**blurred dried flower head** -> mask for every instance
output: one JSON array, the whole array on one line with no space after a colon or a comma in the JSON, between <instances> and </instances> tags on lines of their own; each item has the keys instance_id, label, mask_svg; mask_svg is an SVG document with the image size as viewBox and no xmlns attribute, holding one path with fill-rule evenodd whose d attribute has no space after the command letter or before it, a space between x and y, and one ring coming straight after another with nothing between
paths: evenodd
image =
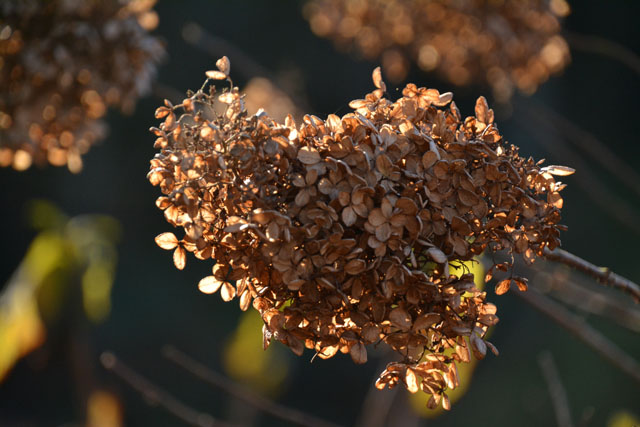
<instances>
[{"instance_id":1,"label":"blurred dried flower head","mask_svg":"<svg viewBox=\"0 0 640 427\"><path fill-rule=\"evenodd\" d=\"M277 121L283 121L289 113L295 118L302 118L302 114L288 95L272 83L269 79L262 77L254 77L246 85L243 90L245 96L244 100L248 114L252 115L262 109L271 117Z\"/></svg>"},{"instance_id":2,"label":"blurred dried flower head","mask_svg":"<svg viewBox=\"0 0 640 427\"><path fill-rule=\"evenodd\" d=\"M515 87L528 94L533 93L549 76L562 70L570 61L569 48L560 33L559 17L569 14L569 7L565 0L463 0L449 1L427 0L312 0L305 7L305 14L315 35L332 39L338 48L344 50L353 49L368 59L381 59L384 71L395 82L402 81L407 75L410 61L414 61L424 71L435 71L453 84L464 85L472 83L489 84L498 100L505 101L510 98Z\"/></svg>"},{"instance_id":3,"label":"blurred dried flower head","mask_svg":"<svg viewBox=\"0 0 640 427\"><path fill-rule=\"evenodd\" d=\"M105 134L105 123L101 119L110 105L127 112L131 111L138 97L148 91L158 62L164 54L164 48L158 39L149 35L148 31L157 26L157 15L151 9L156 0L51 0L0 0L0 123L0 166L11 166L19 170L27 169L34 163L48 163L58 166L66 165L73 173L82 169L81 155Z\"/></svg>"},{"instance_id":4,"label":"blurred dried flower head","mask_svg":"<svg viewBox=\"0 0 640 427\"><path fill-rule=\"evenodd\" d=\"M568 174L572 170L557 166L545 167L519 156L517 147L505 143L494 122L494 115L482 96L477 102L474 115L463 120L450 94L407 84L397 102L387 99L379 67L372 73L376 90L349 104L354 110L342 117L330 114L325 120L306 114L299 126L289 115L281 124L262 111L248 115L241 92L229 80L230 63L225 56L217 62L218 70L208 71L205 85L176 106L167 101L155 111L161 126L152 129L160 152L152 159L148 179L165 194L156 201L171 226L184 228L183 239L168 231L155 237L160 248L173 251L174 264L182 270L188 251L203 260L215 259L211 275L200 280L199 289L208 294L219 292L226 302L238 297L242 311L252 306L262 314L264 347L275 338L300 356L305 347L328 359L339 352L348 353L357 364L367 362L367 345L384 343L397 352L402 360L389 364L376 383L379 389L401 383L411 392L422 390L430 395L428 407L451 406L445 391L458 385L456 362L469 362L472 353L479 359L495 347L484 339L488 328L497 323L496 308L474 284L473 274L460 267L457 274L449 274L449 266L457 267L487 250L522 254L529 263L546 248L558 247L562 183L556 182L552 174ZM205 90L210 79L227 81L230 85L219 93L211 86ZM527 280L513 277L498 290L505 293L513 281L524 291ZM222 113L217 112L218 103L227 105ZM491 267L508 270L507 263Z\"/></svg>"}]
</instances>

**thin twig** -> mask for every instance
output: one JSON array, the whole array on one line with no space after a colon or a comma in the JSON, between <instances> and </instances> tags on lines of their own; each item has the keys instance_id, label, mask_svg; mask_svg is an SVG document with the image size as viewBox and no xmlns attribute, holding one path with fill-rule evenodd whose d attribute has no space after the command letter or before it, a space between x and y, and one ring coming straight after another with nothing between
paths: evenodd
<instances>
[{"instance_id":1,"label":"thin twig","mask_svg":"<svg viewBox=\"0 0 640 427\"><path fill-rule=\"evenodd\" d=\"M561 137L557 136L555 128L550 126L548 122L534 111L525 109L524 115L514 115L514 120L536 137L536 141L545 147L550 153L559 158L571 159L571 166L578 171L579 178L572 181L605 212L636 234L640 236L640 224L637 220L640 214L633 206L628 204L625 200L613 194L591 170L588 163L584 161L578 153L568 147Z\"/></svg>"},{"instance_id":2,"label":"thin twig","mask_svg":"<svg viewBox=\"0 0 640 427\"><path fill-rule=\"evenodd\" d=\"M163 407L169 412L181 420L190 425L201 427L230 426L230 424L217 420L209 414L198 411L186 405L170 394L166 391L155 385L122 362L111 352L105 352L100 355L100 360L102 364L106 369L111 371L144 397L151 404L157 404Z\"/></svg>"},{"instance_id":3,"label":"thin twig","mask_svg":"<svg viewBox=\"0 0 640 427\"><path fill-rule=\"evenodd\" d=\"M558 248L552 251L545 247L544 253L544 257L548 260L565 264L577 270L587 274L595 278L601 283L611 286L632 296L636 302L640 303L640 286L633 282L619 275L604 267L599 267L569 252Z\"/></svg>"},{"instance_id":4,"label":"thin twig","mask_svg":"<svg viewBox=\"0 0 640 427\"><path fill-rule=\"evenodd\" d=\"M622 45L615 42L598 36L581 34L570 32L564 32L565 38L573 49L579 50L590 53L593 53L609 57L622 63L640 75L640 57L630 49Z\"/></svg>"},{"instance_id":5,"label":"thin twig","mask_svg":"<svg viewBox=\"0 0 640 427\"><path fill-rule=\"evenodd\" d=\"M610 363L618 368L636 381L640 383L640 364L601 333L592 327L560 304L532 289L525 292L515 292L515 294L571 333Z\"/></svg>"},{"instance_id":6,"label":"thin twig","mask_svg":"<svg viewBox=\"0 0 640 427\"><path fill-rule=\"evenodd\" d=\"M254 393L231 381L227 378L209 369L209 368L172 346L166 346L163 350L163 355L168 359L189 372L198 378L214 386L221 388L229 394L255 407L280 419L293 423L297 425L315 427L336 427L337 425L301 411L277 403L269 399Z\"/></svg>"},{"instance_id":7,"label":"thin twig","mask_svg":"<svg viewBox=\"0 0 640 427\"><path fill-rule=\"evenodd\" d=\"M551 400L554 410L558 427L572 427L573 425L571 418L570 410L566 391L560 379L558 370L551 354L549 351L544 351L538 355L538 362L548 387Z\"/></svg>"},{"instance_id":8,"label":"thin twig","mask_svg":"<svg viewBox=\"0 0 640 427\"><path fill-rule=\"evenodd\" d=\"M544 118L548 122L552 123L554 127L560 131L566 139L604 167L613 175L618 178L638 195L640 195L640 173L612 151L609 146L601 141L591 133L583 129L565 117L549 108L541 105L533 105L533 103L527 103L524 108L528 116L532 113Z\"/></svg>"}]
</instances>

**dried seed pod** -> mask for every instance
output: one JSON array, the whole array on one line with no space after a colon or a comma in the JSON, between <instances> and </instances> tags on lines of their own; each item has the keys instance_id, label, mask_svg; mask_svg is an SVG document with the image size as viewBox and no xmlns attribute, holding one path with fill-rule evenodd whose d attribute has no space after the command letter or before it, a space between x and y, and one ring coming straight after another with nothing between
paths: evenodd
<instances>
[{"instance_id":1,"label":"dried seed pod","mask_svg":"<svg viewBox=\"0 0 640 427\"><path fill-rule=\"evenodd\" d=\"M155 1L141 0L111 0L97 1L65 0L28 0L20 1L0 0L0 104L0 166L11 166L19 170L27 169L33 163L61 166L66 164L72 172L79 172L82 167L81 155L105 135L106 126L102 118L110 106L117 107L126 112L131 111L138 97L148 92L158 62L164 54L164 48L158 39L149 35L148 30L157 25L157 16L151 9Z\"/></svg>"},{"instance_id":2,"label":"dried seed pod","mask_svg":"<svg viewBox=\"0 0 640 427\"><path fill-rule=\"evenodd\" d=\"M298 355L310 348L321 358L329 358L340 352L350 354L355 363L367 362L366 346L381 341L403 356L403 362L389 364L376 383L378 389L401 383L414 393L419 389L431 395L428 406L450 408L446 390L458 386L456 363L468 363L472 352L478 359L498 350L484 339L488 328L497 323L496 309L474 285L473 274L449 274L449 263L469 260L487 250L503 249L533 259L545 249L559 246L560 212L556 198L549 200L547 192L557 188L552 171L518 155L518 148L503 141L484 97L478 99L474 115L462 120L451 95L409 84L395 103L383 97L384 83L378 70L373 72L375 91L350 104L356 110L341 117L333 115L324 120L306 114L298 126L290 116L280 123L262 111L249 115L237 88L197 91L179 105L160 110L161 126L152 129L160 151L151 161L148 179L165 194L156 201L171 226L185 229L183 241L168 232L155 238L161 248L174 251L175 266L183 268L186 250L200 259L215 259L212 275L201 279L199 289L207 294L219 291L224 302L239 297L240 308L247 309L250 304L262 314L264 347L276 338ZM526 279L512 278L521 290L526 289ZM489 269L509 270L505 262ZM506 292L511 278L498 287ZM220 97L228 103L218 111ZM553 172L570 170L553 166Z\"/></svg>"},{"instance_id":3,"label":"dried seed pod","mask_svg":"<svg viewBox=\"0 0 640 427\"><path fill-rule=\"evenodd\" d=\"M407 75L410 61L415 62L423 71L435 71L454 84L463 85L471 83L490 84L497 99L505 101L511 97L514 87L530 94L551 75L563 70L570 60L568 44L560 34L559 18L569 14L569 7L565 0L531 0L509 1L472 0L452 1L424 0L416 1L394 0L364 0L360 1L326 0L310 0L303 9L313 32L318 36L330 38L342 50L351 48L368 59L381 59L384 71L394 82L402 81Z\"/></svg>"}]
</instances>

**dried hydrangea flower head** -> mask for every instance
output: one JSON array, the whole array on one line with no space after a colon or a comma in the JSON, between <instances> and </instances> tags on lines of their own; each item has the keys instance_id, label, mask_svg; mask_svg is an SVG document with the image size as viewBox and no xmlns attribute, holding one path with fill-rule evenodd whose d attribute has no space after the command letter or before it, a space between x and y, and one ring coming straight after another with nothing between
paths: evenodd
<instances>
[{"instance_id":1,"label":"dried hydrangea flower head","mask_svg":"<svg viewBox=\"0 0 640 427\"><path fill-rule=\"evenodd\" d=\"M101 119L110 105L127 112L131 111L138 97L148 91L159 60L165 54L161 42L147 32L157 24L157 16L151 9L155 0L52 0L24 0L20 1L0 0L0 136L0 166L12 166L19 170L27 169L33 163L61 166L66 164L72 172L78 172L82 166L81 156L95 142L105 135L105 124Z\"/></svg>"},{"instance_id":2,"label":"dried hydrangea flower head","mask_svg":"<svg viewBox=\"0 0 640 427\"><path fill-rule=\"evenodd\" d=\"M151 131L157 136L155 147L161 151L152 159L148 179L164 193L156 202L171 225L185 229L182 240L169 231L155 237L160 248L174 251L175 266L184 269L187 251L204 260L215 259L211 275L200 280L199 287L203 293L219 292L226 302L238 297L242 311L252 306L262 314L264 347L275 338L300 356L305 348L314 350L320 358L330 358L339 352L348 353L357 364L367 362L367 345L384 343L399 354L401 361L390 363L377 381L378 389L402 383L411 392L422 390L431 395L428 406L450 406L445 390L458 386L456 363L484 357L488 349L497 352L484 338L488 328L497 323L496 309L474 285L473 274L449 274L449 267L489 250L516 252L531 261L545 249L559 246L561 185L551 174L570 172L563 167L542 168L531 159L520 158L517 148L503 141L484 98L478 98L475 115L463 120L450 94L408 84L397 101L387 99L379 67L372 73L376 90L350 103L353 111L341 117L330 115L324 120L307 114L298 126L290 116L280 124L261 111L249 116L240 92L228 79L230 64L226 56L217 62L218 70L208 72L206 85L176 106L167 101L155 113L163 122ZM208 79L229 81L220 94L213 85L206 90ZM527 287L524 279L514 278L521 288ZM219 102L227 107L218 114Z\"/></svg>"},{"instance_id":3,"label":"dried hydrangea flower head","mask_svg":"<svg viewBox=\"0 0 640 427\"><path fill-rule=\"evenodd\" d=\"M569 7L565 0L521 0L517 1L471 0L452 1L426 0L311 0L305 7L305 14L315 35L332 39L339 48L346 50L352 48L368 59L381 59L385 73L394 81L401 81L407 76L410 61L414 61L424 71L435 71L453 84L464 85L471 83L490 84L497 99L504 101L509 99L515 86L525 93L531 93L552 74L559 72L568 64L570 57L567 44L560 34L559 18L569 13Z\"/></svg>"}]
</instances>

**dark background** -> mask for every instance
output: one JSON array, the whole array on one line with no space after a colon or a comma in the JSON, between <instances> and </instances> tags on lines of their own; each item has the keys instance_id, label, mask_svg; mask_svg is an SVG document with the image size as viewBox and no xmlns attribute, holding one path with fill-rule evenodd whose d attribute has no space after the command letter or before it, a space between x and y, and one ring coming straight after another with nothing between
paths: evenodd
<instances>
[{"instance_id":1,"label":"dark background","mask_svg":"<svg viewBox=\"0 0 640 427\"><path fill-rule=\"evenodd\" d=\"M0 283L7 281L25 253L35 233L24 218L27 202L35 198L49 199L69 215L100 213L114 216L122 225L118 267L112 294L112 315L102 324L92 327L87 339L95 365L90 366L96 381L116 393L124 406L126 425L183 425L162 409L147 406L142 398L98 364L99 353L110 349L133 367L186 402L221 419L233 419L229 396L199 382L162 357L161 346L171 343L220 372L223 345L236 326L240 312L235 302L224 304L218 295L205 296L196 289L199 279L209 273L211 264L189 257L184 272L174 269L170 253L156 247L153 237L171 229L154 203L160 192L145 179L150 159L155 153L149 127L158 125L152 114L162 100L152 95L140 100L132 117L109 112L110 135L84 157L84 170L77 176L62 168L33 168L25 172L0 169L1 244ZM636 281L640 280L638 232L617 221L610 213L618 208L610 199L612 194L640 213L640 200L629 188L588 157L580 146L572 146L572 157L563 156L553 149L563 140L562 132L541 125L523 126L522 121L533 123L522 106L544 105L596 136L634 168L640 160L638 137L638 73L620 62L601 55L571 49L573 60L562 75L550 78L531 98L515 97L510 107L496 106L498 125L506 139L521 147L521 154L547 159L547 164L587 165L587 171L606 189L605 200L583 180L582 170L565 179L563 221L570 229L562 235L563 248ZM158 82L183 92L201 86L205 70L212 69L217 58L182 40L183 25L192 21L246 53L305 101L314 115L346 114L348 102L372 90L370 72L377 65L336 51L330 41L314 37L301 13L301 4L293 1L164 1L155 6L161 20L157 32L167 43L168 59L159 67ZM639 411L640 386L565 331L511 294L499 297L489 291L489 299L498 305L500 321L491 338L502 353L499 357L490 356L480 363L467 393L447 414L427 421L428 425L551 425L555 423L551 401L536 358L545 348L552 351L567 393L574 421L592 413L588 425L604 425L617 410ZM64 344L48 348L47 364L32 363L29 357L20 361L0 387L0 419L15 425L59 425L80 422L83 416ZM364 366L356 366L345 356L308 363L313 355L307 351L302 358L289 357L289 377L276 398L281 402L344 425L354 425L378 368L375 356ZM572 1L572 12L563 25L570 32L599 36L622 45L639 54L640 2L626 0L606 1ZM414 68L407 81L452 92L463 115L471 115L476 97L484 93L493 107L488 87L454 87ZM603 318L589 317L590 324L603 332L636 359L640 359L640 341L636 335ZM234 69L234 56L230 55L234 83L242 87L251 71ZM257 419L260 425L281 425L282 421L266 416ZM401 410L391 414L398 425L404 424Z\"/></svg>"}]
</instances>

